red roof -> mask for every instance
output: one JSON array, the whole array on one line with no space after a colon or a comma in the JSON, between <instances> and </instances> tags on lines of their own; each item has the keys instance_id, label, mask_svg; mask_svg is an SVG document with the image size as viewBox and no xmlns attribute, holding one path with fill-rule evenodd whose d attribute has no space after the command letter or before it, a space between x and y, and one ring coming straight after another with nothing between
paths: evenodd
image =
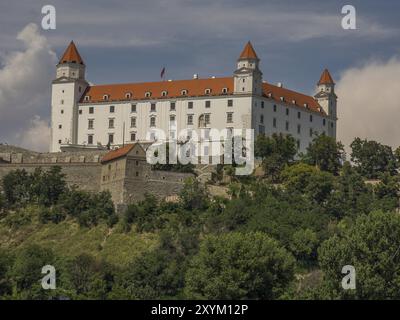
<instances>
[{"instance_id":1,"label":"red roof","mask_svg":"<svg viewBox=\"0 0 400 320\"><path fill-rule=\"evenodd\" d=\"M302 108L305 108L312 111L325 114L325 113L317 101L313 97L300 93L281 87L276 86L268 83L263 83L263 91L264 95L276 101L281 103L283 102L289 104L295 105Z\"/></svg>"},{"instance_id":2,"label":"red roof","mask_svg":"<svg viewBox=\"0 0 400 320\"><path fill-rule=\"evenodd\" d=\"M103 157L101 161L102 163L117 159L126 155L131 151L134 146L134 144L128 144L123 147L113 150L109 152Z\"/></svg>"},{"instance_id":3,"label":"red roof","mask_svg":"<svg viewBox=\"0 0 400 320\"><path fill-rule=\"evenodd\" d=\"M63 63L73 63L84 64L82 59L73 41L71 41L71 42L67 48L59 62L60 64Z\"/></svg>"},{"instance_id":4,"label":"red roof","mask_svg":"<svg viewBox=\"0 0 400 320\"><path fill-rule=\"evenodd\" d=\"M113 84L109 85L99 85L89 86L87 90L81 99L80 103L89 103L104 102L103 95L109 95L109 102L129 101L134 100L165 99L202 96L211 96L232 95L234 88L234 77L227 77L225 78L193 79L189 80L166 81L143 83ZM324 113L317 101L313 97L284 88L267 83L263 83L263 95L280 103L285 102L285 103L308 109L315 112ZM145 96L145 92L151 92L151 98ZM205 93L205 89L212 89L210 94ZM165 96L161 95L163 91L167 92ZM85 96L89 96L89 100L85 100ZM223 88L228 90L222 93ZM131 97L125 95L128 93L131 94Z\"/></svg>"},{"instance_id":5,"label":"red roof","mask_svg":"<svg viewBox=\"0 0 400 320\"><path fill-rule=\"evenodd\" d=\"M318 85L325 84L335 84L332 77L331 76L328 70L329 69L325 69L322 74L320 79L318 83Z\"/></svg>"},{"instance_id":6,"label":"red roof","mask_svg":"<svg viewBox=\"0 0 400 320\"><path fill-rule=\"evenodd\" d=\"M109 101L119 101L135 99L135 100L146 99L168 99L176 97L186 97L203 96L207 95L212 96L217 96L222 94L224 89L226 89L227 93L233 92L233 77L228 77L226 78L217 78L199 79L183 80L167 81L140 83L115 84L105 85L98 85L90 86L82 97L81 102L88 102L84 100L86 95L90 97L89 102L101 102L104 101L104 95L109 95ZM206 94L206 89L210 89L210 94ZM146 97L146 93L151 93L151 97ZM127 96L129 93L131 97Z\"/></svg>"},{"instance_id":7,"label":"red roof","mask_svg":"<svg viewBox=\"0 0 400 320\"><path fill-rule=\"evenodd\" d=\"M241 54L240 55L239 59L258 59L258 57L250 41L248 41Z\"/></svg>"}]
</instances>

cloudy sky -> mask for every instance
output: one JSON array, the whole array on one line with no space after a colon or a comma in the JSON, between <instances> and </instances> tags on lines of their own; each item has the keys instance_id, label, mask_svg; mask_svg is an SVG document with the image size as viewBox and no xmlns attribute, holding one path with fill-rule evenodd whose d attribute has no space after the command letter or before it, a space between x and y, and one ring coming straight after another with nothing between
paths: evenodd
<instances>
[{"instance_id":1,"label":"cloudy sky","mask_svg":"<svg viewBox=\"0 0 400 320\"><path fill-rule=\"evenodd\" d=\"M307 1L223 0L157 0L137 1L133 0L95 1L76 0L62 1L16 0L10 1L0 0L0 142L19 145L45 151L48 146L50 109L50 83L54 76L57 59L70 41L74 40L87 66L87 79L94 83L150 81L159 80L161 68L165 65L167 79L191 78L195 72L202 77L231 75L234 69L235 61L246 42L251 40L260 58L264 79L272 83L283 82L285 87L312 94L323 68L328 67L337 83L339 106L338 138L348 145L355 136L372 139L395 146L400 145L400 86L400 0ZM57 11L57 30L41 30L41 7L48 4L54 5ZM345 30L341 28L341 7L351 3L357 10L357 30Z\"/></svg>"}]
</instances>

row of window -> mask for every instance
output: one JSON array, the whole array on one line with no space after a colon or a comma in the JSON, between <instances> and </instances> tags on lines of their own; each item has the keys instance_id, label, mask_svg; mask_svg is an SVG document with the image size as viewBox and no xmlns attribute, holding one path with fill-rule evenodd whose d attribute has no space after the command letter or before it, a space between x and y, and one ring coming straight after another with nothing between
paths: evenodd
<instances>
[{"instance_id":1,"label":"row of window","mask_svg":"<svg viewBox=\"0 0 400 320\"><path fill-rule=\"evenodd\" d=\"M210 114L203 114L199 116L199 127L205 127L205 126L210 124L211 123ZM228 112L226 115L226 122L229 123L233 123L233 112ZM193 125L194 123L194 116L193 114L189 114L188 116L187 114L187 124L189 125ZM131 117L130 120L130 127L132 128L136 128L137 124L137 118L135 117ZM110 129L114 129L115 125L115 120L114 118L110 118L109 120L108 118L108 128ZM157 117L154 116L150 117L150 127L155 127L156 125L156 118ZM88 129L94 129L94 119L88 119ZM169 119L172 124L176 119L175 115L171 115ZM61 129L61 125L59 125L60 130Z\"/></svg>"},{"instance_id":2,"label":"row of window","mask_svg":"<svg viewBox=\"0 0 400 320\"><path fill-rule=\"evenodd\" d=\"M176 103L174 102L170 102L170 111L176 111ZM156 112L156 103L151 103L150 106L150 111L152 112ZM131 107L131 113L133 113L137 112L137 108L136 104L132 104ZM231 99L227 100L227 104L228 108L233 106L233 101L234 100ZM206 102L205 100L205 108L210 108L211 106L211 101L207 100ZM109 107L109 112L114 114L115 110L115 105L114 107L113 105ZM188 109L193 109L193 102L191 101L189 102L188 103ZM94 107L89 107L89 114L94 114ZM82 110L80 110L80 114L82 114Z\"/></svg>"},{"instance_id":3,"label":"row of window","mask_svg":"<svg viewBox=\"0 0 400 320\"><path fill-rule=\"evenodd\" d=\"M265 129L264 125L259 125L259 133L264 134L265 134ZM289 121L286 121L285 124L285 130L288 131L290 130L290 125ZM277 128L277 119L275 118L273 118L273 128ZM309 130L309 136L312 137L315 132L311 127ZM299 123L297 126L297 133L300 134L301 134L301 126ZM324 134L326 133L324 130ZM333 128L333 123L332 126ZM261 123L263 123L262 121Z\"/></svg>"},{"instance_id":4,"label":"row of window","mask_svg":"<svg viewBox=\"0 0 400 320\"><path fill-rule=\"evenodd\" d=\"M133 93L129 92L128 91L125 95L126 100L127 99L132 99L133 97ZM209 95L213 92L211 88L206 88L204 91L205 95ZM182 91L181 89L181 96L187 96L189 92L187 89L183 89ZM111 96L107 94L103 94L103 100L106 101L110 100ZM144 96L146 97L144 98L149 98L153 95L151 91L147 91ZM165 90L161 92L161 96L163 97L167 97L169 92ZM91 100L91 96L87 94L84 98L84 101L89 101ZM227 94L228 92L228 88L222 88L221 93L223 94Z\"/></svg>"}]
</instances>

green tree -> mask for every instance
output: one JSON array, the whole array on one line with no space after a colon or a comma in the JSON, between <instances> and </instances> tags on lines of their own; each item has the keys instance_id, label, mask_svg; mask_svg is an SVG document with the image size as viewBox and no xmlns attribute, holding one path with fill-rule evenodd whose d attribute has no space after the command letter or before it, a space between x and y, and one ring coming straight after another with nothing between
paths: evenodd
<instances>
[{"instance_id":1,"label":"green tree","mask_svg":"<svg viewBox=\"0 0 400 320\"><path fill-rule=\"evenodd\" d=\"M317 248L319 244L319 240L317 234L313 231L309 229L300 229L293 234L292 240L290 244L290 250L298 260L305 261L312 261L316 259Z\"/></svg>"},{"instance_id":2,"label":"green tree","mask_svg":"<svg viewBox=\"0 0 400 320\"><path fill-rule=\"evenodd\" d=\"M2 296L3 297L11 295L12 291L12 284L9 277L9 272L13 263L13 261L11 255L6 251L1 249L0 252L0 301Z\"/></svg>"},{"instance_id":3,"label":"green tree","mask_svg":"<svg viewBox=\"0 0 400 320\"><path fill-rule=\"evenodd\" d=\"M298 163L284 169L281 176L285 187L289 192L305 194L312 201L319 204L323 204L328 198L334 188L334 178L331 173L322 171L312 166L302 163Z\"/></svg>"},{"instance_id":4,"label":"green tree","mask_svg":"<svg viewBox=\"0 0 400 320\"><path fill-rule=\"evenodd\" d=\"M319 250L319 262L324 274L324 281L319 293L322 298L365 299L400 299L400 256L399 252L400 244L400 216L396 213L385 213L381 211L376 211L366 215L359 216L353 224L349 224L339 233L323 243ZM356 273L356 290L342 290L341 281L344 276L341 271L344 265L351 265L355 267Z\"/></svg>"},{"instance_id":5,"label":"green tree","mask_svg":"<svg viewBox=\"0 0 400 320\"><path fill-rule=\"evenodd\" d=\"M274 134L270 137L263 135L258 135L255 144L255 156L262 158L262 165L266 175L274 181L278 181L279 175L284 166L293 162L295 156L297 152L297 148L296 141L293 137L289 135L278 134Z\"/></svg>"},{"instance_id":6,"label":"green tree","mask_svg":"<svg viewBox=\"0 0 400 320\"><path fill-rule=\"evenodd\" d=\"M396 158L390 146L384 145L372 140L361 140L360 138L356 138L350 145L352 150L351 155L351 160L355 165L360 174L369 179L377 179L381 173L387 172L392 175L396 174L397 164Z\"/></svg>"},{"instance_id":7,"label":"green tree","mask_svg":"<svg viewBox=\"0 0 400 320\"><path fill-rule=\"evenodd\" d=\"M342 143L338 142L332 137L330 137L324 134L320 134L322 135L317 135L307 149L305 160L309 164L317 166L320 170L325 171L331 172L332 174L337 175L341 167L344 156L344 147Z\"/></svg>"},{"instance_id":8,"label":"green tree","mask_svg":"<svg viewBox=\"0 0 400 320\"><path fill-rule=\"evenodd\" d=\"M217 236L211 235L206 237L201 243L199 253L194 257L186 274L186 282L185 293L188 298L201 299L273 299L279 297L293 278L294 264L294 258L273 239L262 233L228 233Z\"/></svg>"},{"instance_id":9,"label":"green tree","mask_svg":"<svg viewBox=\"0 0 400 320\"><path fill-rule=\"evenodd\" d=\"M193 178L189 178L185 180L184 186L179 195L180 197L180 202L182 206L185 210L191 210L189 211L198 210L203 210L207 208L209 203L207 193L203 185L197 180Z\"/></svg>"}]
</instances>

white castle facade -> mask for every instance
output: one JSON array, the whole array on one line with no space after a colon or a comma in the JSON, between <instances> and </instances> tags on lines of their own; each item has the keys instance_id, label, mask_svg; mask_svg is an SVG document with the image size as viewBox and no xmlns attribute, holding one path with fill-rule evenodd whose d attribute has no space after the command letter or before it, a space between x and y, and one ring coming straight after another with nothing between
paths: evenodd
<instances>
[{"instance_id":1,"label":"white castle facade","mask_svg":"<svg viewBox=\"0 0 400 320\"><path fill-rule=\"evenodd\" d=\"M237 62L236 69L231 77L201 79L196 76L188 80L172 80L155 82L102 85L90 85L85 79L85 65L74 43L71 42L57 66L56 79L52 82L51 121L51 152L57 152L66 146L76 146L94 148L100 145L113 148L129 143L154 141L157 137L149 133L155 128L163 130L169 139L190 139L193 132L201 136L200 131L204 132L213 128L220 130L227 129L254 129L255 136L262 134L282 133L291 135L297 140L299 151L305 151L315 135L323 133L336 138L337 106L337 97L334 91L335 84L328 70L324 70L317 86L317 94L313 97L287 89L279 84L275 86L264 81L259 66L260 61L251 43L247 43ZM181 137L180 133L184 128L186 137Z\"/></svg>"}]
</instances>

